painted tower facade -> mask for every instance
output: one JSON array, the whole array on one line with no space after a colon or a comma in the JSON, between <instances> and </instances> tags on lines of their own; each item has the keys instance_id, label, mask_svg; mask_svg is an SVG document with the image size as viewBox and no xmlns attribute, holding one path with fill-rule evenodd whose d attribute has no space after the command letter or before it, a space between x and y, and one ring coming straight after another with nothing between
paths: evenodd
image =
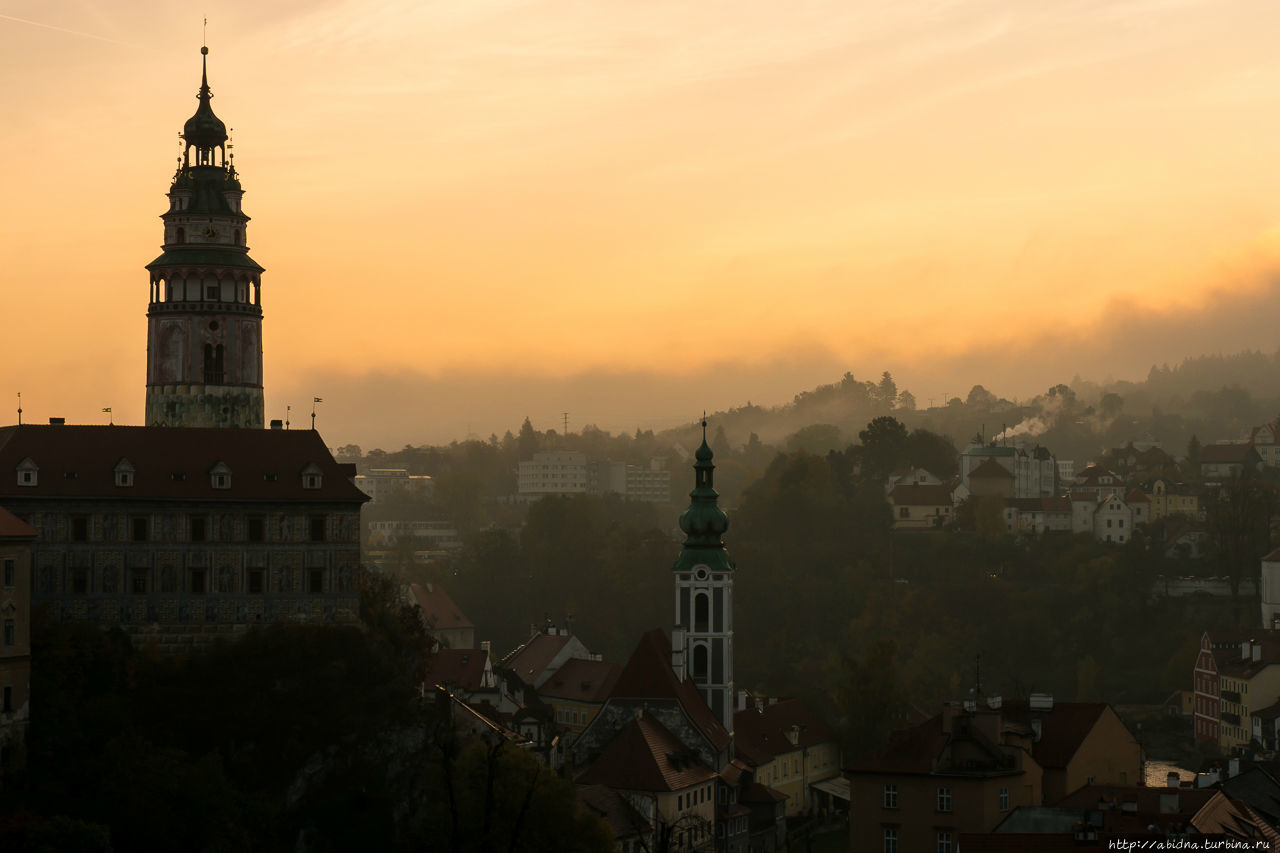
<instances>
[{"instance_id":1,"label":"painted tower facade","mask_svg":"<svg viewBox=\"0 0 1280 853\"><path fill-rule=\"evenodd\" d=\"M703 420L703 442L695 454L695 487L690 494L691 503L678 521L686 536L682 550L673 567L675 575L675 628L672 647L683 649L686 670L711 709L727 731L733 731L733 564L722 541L730 520L717 504L718 494L714 488L713 454L706 440L706 424Z\"/></svg>"},{"instance_id":2,"label":"painted tower facade","mask_svg":"<svg viewBox=\"0 0 1280 853\"><path fill-rule=\"evenodd\" d=\"M202 47L202 81L196 114L186 122L182 135L183 151L168 194L169 208L161 217L164 224L163 253L146 267L150 274L146 423L151 426L263 428L261 267L247 255L247 217L240 208L243 192L229 148L226 125L212 112L207 75L207 47Z\"/></svg>"}]
</instances>

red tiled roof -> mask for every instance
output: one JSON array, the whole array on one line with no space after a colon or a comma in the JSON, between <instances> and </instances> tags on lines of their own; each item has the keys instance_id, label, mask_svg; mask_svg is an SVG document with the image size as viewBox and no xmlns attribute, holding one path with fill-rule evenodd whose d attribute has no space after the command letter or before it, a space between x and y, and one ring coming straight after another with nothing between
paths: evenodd
<instances>
[{"instance_id":1,"label":"red tiled roof","mask_svg":"<svg viewBox=\"0 0 1280 853\"><path fill-rule=\"evenodd\" d=\"M1245 461L1251 452L1256 453L1252 444L1216 444L1202 446L1200 451L1199 460L1200 464L1226 464L1241 463Z\"/></svg>"},{"instance_id":2,"label":"red tiled roof","mask_svg":"<svg viewBox=\"0 0 1280 853\"><path fill-rule=\"evenodd\" d=\"M424 586L413 582L410 589L415 601L420 608L429 628L435 630L470 628L474 627L443 588L437 584L429 583Z\"/></svg>"},{"instance_id":3,"label":"red tiled roof","mask_svg":"<svg viewBox=\"0 0 1280 853\"><path fill-rule=\"evenodd\" d=\"M1032 718L1041 719L1041 735L1032 748L1032 756L1043 768L1062 768L1066 766L1107 709L1108 704L1097 702L1055 702L1051 711L1031 711L1028 701L1005 699L1001 711L1004 720L1029 725Z\"/></svg>"},{"instance_id":4,"label":"red tiled roof","mask_svg":"<svg viewBox=\"0 0 1280 853\"><path fill-rule=\"evenodd\" d=\"M33 538L38 535L36 530L0 506L0 538Z\"/></svg>"},{"instance_id":5,"label":"red tiled roof","mask_svg":"<svg viewBox=\"0 0 1280 853\"><path fill-rule=\"evenodd\" d=\"M602 703L608 697L622 670L619 665L607 662L578 659L570 659L542 686L539 692L542 697L572 700L593 703Z\"/></svg>"},{"instance_id":6,"label":"red tiled roof","mask_svg":"<svg viewBox=\"0 0 1280 853\"><path fill-rule=\"evenodd\" d=\"M425 679L430 683L442 686L457 686L469 691L474 691L480 688L484 667L486 651L479 649L458 649L440 648L427 659Z\"/></svg>"},{"instance_id":7,"label":"red tiled roof","mask_svg":"<svg viewBox=\"0 0 1280 853\"><path fill-rule=\"evenodd\" d=\"M988 458L969 472L970 479L977 477L997 477L1007 479L1014 479L1014 475L994 458Z\"/></svg>"},{"instance_id":8,"label":"red tiled roof","mask_svg":"<svg viewBox=\"0 0 1280 853\"><path fill-rule=\"evenodd\" d=\"M603 818L612 831L615 839L622 839L646 833L652 828L650 823L615 790L603 785L581 785L576 787L576 794L578 801L582 806Z\"/></svg>"},{"instance_id":9,"label":"red tiled roof","mask_svg":"<svg viewBox=\"0 0 1280 853\"><path fill-rule=\"evenodd\" d=\"M718 774L699 760L696 752L688 749L658 721L647 714L642 713L617 733L597 759L575 779L580 784L599 784L618 789L640 791L675 791L715 779Z\"/></svg>"},{"instance_id":10,"label":"red tiled roof","mask_svg":"<svg viewBox=\"0 0 1280 853\"><path fill-rule=\"evenodd\" d=\"M1111 477L1115 482L1119 482L1120 478L1112 471L1100 465L1094 464L1089 464L1081 474L1081 485L1094 486L1101 485L1098 481L1104 477Z\"/></svg>"},{"instance_id":11,"label":"red tiled roof","mask_svg":"<svg viewBox=\"0 0 1280 853\"><path fill-rule=\"evenodd\" d=\"M514 673L527 684L533 684L555 657L570 641L570 636L540 632L506 657L501 665Z\"/></svg>"},{"instance_id":12,"label":"red tiled roof","mask_svg":"<svg viewBox=\"0 0 1280 853\"><path fill-rule=\"evenodd\" d=\"M62 426L24 425L0 428L0 495L19 497L69 496L150 499L349 501L365 502L369 498L350 481L355 475L354 465L336 463L317 431L113 426ZM28 457L38 466L36 486L17 486L16 467ZM124 458L134 467L132 487L115 486L115 467ZM229 488L213 489L210 471L221 461L230 469ZM313 463L322 475L320 489L303 489L302 470Z\"/></svg>"},{"instance_id":13,"label":"red tiled roof","mask_svg":"<svg viewBox=\"0 0 1280 853\"><path fill-rule=\"evenodd\" d=\"M952 504L951 492L948 486L942 485L914 484L901 484L894 487L889 494L889 498L896 506L935 506Z\"/></svg>"},{"instance_id":14,"label":"red tiled roof","mask_svg":"<svg viewBox=\"0 0 1280 853\"><path fill-rule=\"evenodd\" d=\"M1177 810L1167 814L1169 819L1179 818L1184 819L1194 814L1214 795L1215 791L1207 788L1186 788L1150 787L1139 785L1113 785L1093 784L1081 787L1053 805L1062 808L1097 809L1102 801L1116 804L1133 801L1136 805L1136 814L1150 816L1163 814L1162 796L1177 794Z\"/></svg>"},{"instance_id":15,"label":"red tiled roof","mask_svg":"<svg viewBox=\"0 0 1280 853\"><path fill-rule=\"evenodd\" d=\"M671 666L671 644L665 632L660 629L653 629L643 635L610 693L611 697L636 699L667 698L678 700L686 713L717 751L725 749L731 740L730 735L719 722L690 680L678 681Z\"/></svg>"},{"instance_id":16,"label":"red tiled roof","mask_svg":"<svg viewBox=\"0 0 1280 853\"><path fill-rule=\"evenodd\" d=\"M733 714L735 752L759 766L771 760L777 755L837 740L835 730L800 700L795 698L782 700L770 705L764 705L761 710L751 707ZM788 736L793 730L795 726L796 743L792 744Z\"/></svg>"},{"instance_id":17,"label":"red tiled roof","mask_svg":"<svg viewBox=\"0 0 1280 853\"><path fill-rule=\"evenodd\" d=\"M1126 503L1132 504L1135 503L1150 503L1150 498L1139 488L1136 487L1129 490L1124 499Z\"/></svg>"}]
</instances>

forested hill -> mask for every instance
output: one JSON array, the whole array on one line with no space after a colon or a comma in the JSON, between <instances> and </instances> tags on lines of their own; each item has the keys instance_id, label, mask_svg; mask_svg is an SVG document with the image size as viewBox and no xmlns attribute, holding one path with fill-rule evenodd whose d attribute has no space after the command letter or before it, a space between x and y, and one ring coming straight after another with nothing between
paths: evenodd
<instances>
[{"instance_id":1,"label":"forested hill","mask_svg":"<svg viewBox=\"0 0 1280 853\"><path fill-rule=\"evenodd\" d=\"M1193 434L1203 443L1241 436L1250 428L1280 415L1280 350L1273 354L1248 351L1232 355L1208 355L1185 359L1181 364L1152 366L1146 380L1102 383L1076 377L1068 383L1047 384L1045 392L1029 400L1009 400L977 384L963 398L958 396L932 408L918 407L919 399L908 389L898 387L888 371L875 380L860 380L848 373L839 381L799 393L790 403L768 407L749 404L710 416L720 440L737 449L756 441L783 449L822 452L856 443L858 433L872 418L889 413L912 429L922 428L945 435L962 447L980 433L989 442L1006 430L1008 439L1044 444L1060 458L1085 461L1129 441L1157 441L1174 455L1182 455ZM693 425L682 425L657 436L666 443L687 442Z\"/></svg>"}]
</instances>

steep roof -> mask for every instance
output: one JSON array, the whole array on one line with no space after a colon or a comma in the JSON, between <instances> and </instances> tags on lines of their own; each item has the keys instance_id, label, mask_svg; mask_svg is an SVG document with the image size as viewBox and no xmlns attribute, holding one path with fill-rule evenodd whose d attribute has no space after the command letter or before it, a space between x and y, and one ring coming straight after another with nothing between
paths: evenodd
<instances>
[{"instance_id":1,"label":"steep roof","mask_svg":"<svg viewBox=\"0 0 1280 853\"><path fill-rule=\"evenodd\" d=\"M368 497L351 482L355 474L355 465L336 463L317 431L158 427L21 425L0 428L0 497L79 497L177 500L368 501ZM36 486L19 486L14 471L27 458L39 468ZM116 486L115 468L125 458L134 467L133 486ZM319 489L303 488L302 470L313 463L322 473ZM231 472L227 488L213 488L210 471L222 462Z\"/></svg>"},{"instance_id":2,"label":"steep roof","mask_svg":"<svg viewBox=\"0 0 1280 853\"><path fill-rule=\"evenodd\" d=\"M951 505L953 501L949 487L945 485L936 485L911 483L897 485L889 492L889 498L896 506L928 506Z\"/></svg>"},{"instance_id":3,"label":"steep roof","mask_svg":"<svg viewBox=\"0 0 1280 853\"><path fill-rule=\"evenodd\" d=\"M993 458L988 458L969 472L970 479L977 477L981 478L990 477L1008 479L1014 479L1014 474Z\"/></svg>"},{"instance_id":4,"label":"steep roof","mask_svg":"<svg viewBox=\"0 0 1280 853\"><path fill-rule=\"evenodd\" d=\"M618 664L608 662L577 659L571 659L562 666L544 683L539 692L542 697L594 703L601 703L607 698L623 670Z\"/></svg>"},{"instance_id":5,"label":"steep roof","mask_svg":"<svg viewBox=\"0 0 1280 853\"><path fill-rule=\"evenodd\" d=\"M768 762L778 755L834 741L837 737L834 728L809 708L802 700L793 698L763 705L760 709L749 707L733 714L735 752L758 766ZM794 733L797 742L792 743L789 735Z\"/></svg>"},{"instance_id":6,"label":"steep roof","mask_svg":"<svg viewBox=\"0 0 1280 853\"><path fill-rule=\"evenodd\" d=\"M610 693L610 698L649 699L669 698L677 700L692 721L717 751L724 750L732 739L698 692L691 680L678 680L671 666L671 645L666 633L660 629L653 629L643 635Z\"/></svg>"},{"instance_id":7,"label":"steep roof","mask_svg":"<svg viewBox=\"0 0 1280 853\"><path fill-rule=\"evenodd\" d=\"M718 774L699 760L697 753L687 748L653 717L642 712L615 735L597 759L575 779L580 784L600 784L616 789L640 791L676 791L717 778Z\"/></svg>"},{"instance_id":8,"label":"steep roof","mask_svg":"<svg viewBox=\"0 0 1280 853\"><path fill-rule=\"evenodd\" d=\"M1047 768L1062 768L1066 766L1100 719L1109 707L1105 702L1055 702L1051 710L1033 711L1026 700L1011 699L1003 701L1001 712L1005 720L1029 725L1032 719L1039 719L1041 723L1041 735L1032 747L1032 755L1041 766Z\"/></svg>"},{"instance_id":9,"label":"steep roof","mask_svg":"<svg viewBox=\"0 0 1280 853\"><path fill-rule=\"evenodd\" d=\"M539 632L524 644L513 651L502 660L501 666L511 671L527 684L533 684L555 657L570 641L571 637L567 635Z\"/></svg>"},{"instance_id":10,"label":"steep roof","mask_svg":"<svg viewBox=\"0 0 1280 853\"><path fill-rule=\"evenodd\" d=\"M36 530L29 525L0 506L0 538L33 538L38 535Z\"/></svg>"},{"instance_id":11,"label":"steep roof","mask_svg":"<svg viewBox=\"0 0 1280 853\"><path fill-rule=\"evenodd\" d=\"M484 670L486 651L478 649L459 649L439 648L426 662L425 680L430 683L442 686L456 686L468 691L480 690Z\"/></svg>"},{"instance_id":12,"label":"steep roof","mask_svg":"<svg viewBox=\"0 0 1280 853\"><path fill-rule=\"evenodd\" d=\"M440 584L428 583L424 585L414 583L409 587L414 600L421 609L429 629L436 630L461 629L474 627Z\"/></svg>"}]
</instances>

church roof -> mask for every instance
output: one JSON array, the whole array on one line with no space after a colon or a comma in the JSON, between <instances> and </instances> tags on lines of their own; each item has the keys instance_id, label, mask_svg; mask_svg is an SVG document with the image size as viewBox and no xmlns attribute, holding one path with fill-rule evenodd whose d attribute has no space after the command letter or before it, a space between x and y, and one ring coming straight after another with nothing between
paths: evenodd
<instances>
[{"instance_id":1,"label":"church roof","mask_svg":"<svg viewBox=\"0 0 1280 853\"><path fill-rule=\"evenodd\" d=\"M144 500L317 501L365 502L369 498L352 483L355 466L336 462L317 431L118 426L22 425L0 428L0 498L88 497ZM25 459L30 459L39 471L36 486L19 486L14 473ZM115 467L123 456L134 465L133 486L116 486ZM305 489L300 472L311 462L323 471L319 488ZM213 488L210 471L221 462L230 472L226 488Z\"/></svg>"},{"instance_id":2,"label":"church roof","mask_svg":"<svg viewBox=\"0 0 1280 853\"><path fill-rule=\"evenodd\" d=\"M671 666L671 646L668 636L660 629L654 629L644 634L613 688L609 698L644 699L673 699L679 702L686 714L717 751L725 749L731 738L699 693L691 680L678 680Z\"/></svg>"},{"instance_id":3,"label":"church roof","mask_svg":"<svg viewBox=\"0 0 1280 853\"><path fill-rule=\"evenodd\" d=\"M144 268L149 269L156 267L232 267L248 269L261 273L265 270L241 248L229 246L216 247L206 245L170 247Z\"/></svg>"},{"instance_id":4,"label":"church roof","mask_svg":"<svg viewBox=\"0 0 1280 853\"><path fill-rule=\"evenodd\" d=\"M642 712L616 735L597 759L574 780L581 784L597 784L616 789L638 791L677 791L718 778L718 774L699 760L696 752L689 749L657 720Z\"/></svg>"}]
</instances>

